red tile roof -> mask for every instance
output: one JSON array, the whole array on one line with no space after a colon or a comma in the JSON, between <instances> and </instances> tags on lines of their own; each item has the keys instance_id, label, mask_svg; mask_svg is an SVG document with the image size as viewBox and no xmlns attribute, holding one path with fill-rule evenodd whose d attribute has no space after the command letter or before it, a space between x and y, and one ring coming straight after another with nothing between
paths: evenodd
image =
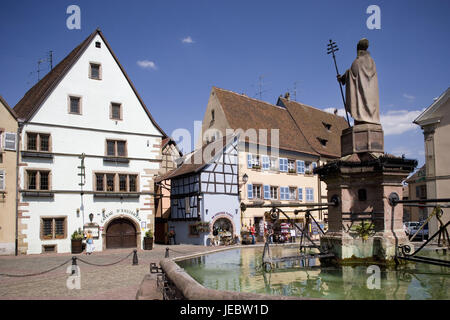
<instances>
[{"instance_id":1,"label":"red tile roof","mask_svg":"<svg viewBox=\"0 0 450 320\"><path fill-rule=\"evenodd\" d=\"M285 107L294 120L298 127L305 137L312 148L321 155L327 157L337 158L341 156L341 145L340 141L342 130L349 127L345 118L330 113L295 101L288 100L284 98L279 98L278 104Z\"/></svg>"},{"instance_id":2,"label":"red tile roof","mask_svg":"<svg viewBox=\"0 0 450 320\"><path fill-rule=\"evenodd\" d=\"M241 129L245 131L249 129L267 129L267 143L270 147L271 141L271 129L279 129L279 148L285 150L304 153L318 156L318 154L310 145L307 140L285 108L271 104L223 89L213 87L213 92L217 97L222 107L229 125L232 129L236 130Z\"/></svg>"}]
</instances>

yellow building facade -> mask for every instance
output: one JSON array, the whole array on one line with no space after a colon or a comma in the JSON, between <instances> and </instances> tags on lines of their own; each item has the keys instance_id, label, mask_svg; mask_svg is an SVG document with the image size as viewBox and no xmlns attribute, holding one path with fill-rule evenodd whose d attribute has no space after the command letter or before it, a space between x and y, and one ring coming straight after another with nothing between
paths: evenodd
<instances>
[{"instance_id":1,"label":"yellow building facade","mask_svg":"<svg viewBox=\"0 0 450 320\"><path fill-rule=\"evenodd\" d=\"M15 114L2 97L0 95L0 255L10 255L15 254L16 215L17 183L17 139L18 125Z\"/></svg>"}]
</instances>

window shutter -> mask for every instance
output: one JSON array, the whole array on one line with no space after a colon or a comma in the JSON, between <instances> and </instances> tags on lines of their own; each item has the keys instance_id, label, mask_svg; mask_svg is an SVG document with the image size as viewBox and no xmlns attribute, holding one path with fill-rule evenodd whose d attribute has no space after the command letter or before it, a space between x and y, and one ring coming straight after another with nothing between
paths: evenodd
<instances>
[{"instance_id":1,"label":"window shutter","mask_svg":"<svg viewBox=\"0 0 450 320\"><path fill-rule=\"evenodd\" d=\"M4 190L5 188L5 175L4 170L0 170L0 190Z\"/></svg>"},{"instance_id":2,"label":"window shutter","mask_svg":"<svg viewBox=\"0 0 450 320\"><path fill-rule=\"evenodd\" d=\"M281 158L279 160L279 164L280 170L281 172L285 172L289 171L287 169L288 166L287 165L288 160L285 158Z\"/></svg>"},{"instance_id":3,"label":"window shutter","mask_svg":"<svg viewBox=\"0 0 450 320\"><path fill-rule=\"evenodd\" d=\"M263 170L269 170L270 166L270 160L268 156L262 156L262 164Z\"/></svg>"},{"instance_id":4,"label":"window shutter","mask_svg":"<svg viewBox=\"0 0 450 320\"><path fill-rule=\"evenodd\" d=\"M302 188L298 188L298 199L299 201L303 201L303 191L302 193L303 189Z\"/></svg>"},{"instance_id":5,"label":"window shutter","mask_svg":"<svg viewBox=\"0 0 450 320\"><path fill-rule=\"evenodd\" d=\"M270 191L270 186L268 185L264 185L264 199L269 199L271 198Z\"/></svg>"},{"instance_id":6,"label":"window shutter","mask_svg":"<svg viewBox=\"0 0 450 320\"><path fill-rule=\"evenodd\" d=\"M252 154L247 154L247 160L248 168L252 168L252 163L253 165L252 160Z\"/></svg>"},{"instance_id":7,"label":"window shutter","mask_svg":"<svg viewBox=\"0 0 450 320\"><path fill-rule=\"evenodd\" d=\"M297 173L299 173L304 174L305 170L305 164L303 160L297 160Z\"/></svg>"},{"instance_id":8,"label":"window shutter","mask_svg":"<svg viewBox=\"0 0 450 320\"><path fill-rule=\"evenodd\" d=\"M248 198L249 199L253 199L253 185L251 184L247 184Z\"/></svg>"},{"instance_id":9,"label":"window shutter","mask_svg":"<svg viewBox=\"0 0 450 320\"><path fill-rule=\"evenodd\" d=\"M16 133L5 132L4 137L4 149L6 150L10 150L15 151L16 149Z\"/></svg>"}]
</instances>

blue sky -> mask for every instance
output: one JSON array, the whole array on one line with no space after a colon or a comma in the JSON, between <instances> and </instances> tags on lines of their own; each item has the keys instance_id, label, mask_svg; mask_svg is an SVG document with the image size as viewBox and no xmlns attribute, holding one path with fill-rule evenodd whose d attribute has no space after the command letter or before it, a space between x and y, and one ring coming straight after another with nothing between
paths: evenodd
<instances>
[{"instance_id":1,"label":"blue sky","mask_svg":"<svg viewBox=\"0 0 450 320\"><path fill-rule=\"evenodd\" d=\"M445 0L417 1L334 0L308 1L218 1L214 0L202 1L37 1L5 0L0 2L0 73L0 93L12 107L36 81L37 60L45 57L47 51L53 50L56 64L96 28L100 27L155 119L169 135L178 127L193 131L194 120L202 120L212 85L256 97L258 78L264 76L262 100L275 103L279 95L293 89L297 81L297 101L321 108L343 108L331 57L326 54L326 45L329 39L335 40L340 48L337 58L341 74L351 65L356 53L355 47L358 40L364 36L370 40L369 50L377 65L380 93L381 112L385 131L385 151L418 159L420 164L424 163L423 138L420 128L411 124L412 120L438 96L449 87L450 63L448 58L450 22L448 18L450 2ZM81 10L81 30L69 30L66 26L67 6L77 4ZM381 30L369 30L366 25L368 5L378 5L381 10ZM44 72L48 72L48 66L42 65Z\"/></svg>"}]
</instances>

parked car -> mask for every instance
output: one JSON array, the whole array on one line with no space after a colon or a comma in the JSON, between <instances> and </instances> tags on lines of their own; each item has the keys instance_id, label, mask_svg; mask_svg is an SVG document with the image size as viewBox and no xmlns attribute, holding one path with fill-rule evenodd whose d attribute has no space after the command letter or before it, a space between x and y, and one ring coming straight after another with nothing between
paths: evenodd
<instances>
[{"instance_id":1,"label":"parked car","mask_svg":"<svg viewBox=\"0 0 450 320\"><path fill-rule=\"evenodd\" d=\"M406 233L409 237L410 239L419 230L423 223L424 222L405 222L404 224ZM419 239L423 240L428 238L428 224L426 224L420 231L416 236L414 239Z\"/></svg>"},{"instance_id":2,"label":"parked car","mask_svg":"<svg viewBox=\"0 0 450 320\"><path fill-rule=\"evenodd\" d=\"M418 223L420 222L405 222L404 225L405 229L405 233L409 236L411 236L415 233L413 231L417 226L417 229L420 224Z\"/></svg>"}]
</instances>

